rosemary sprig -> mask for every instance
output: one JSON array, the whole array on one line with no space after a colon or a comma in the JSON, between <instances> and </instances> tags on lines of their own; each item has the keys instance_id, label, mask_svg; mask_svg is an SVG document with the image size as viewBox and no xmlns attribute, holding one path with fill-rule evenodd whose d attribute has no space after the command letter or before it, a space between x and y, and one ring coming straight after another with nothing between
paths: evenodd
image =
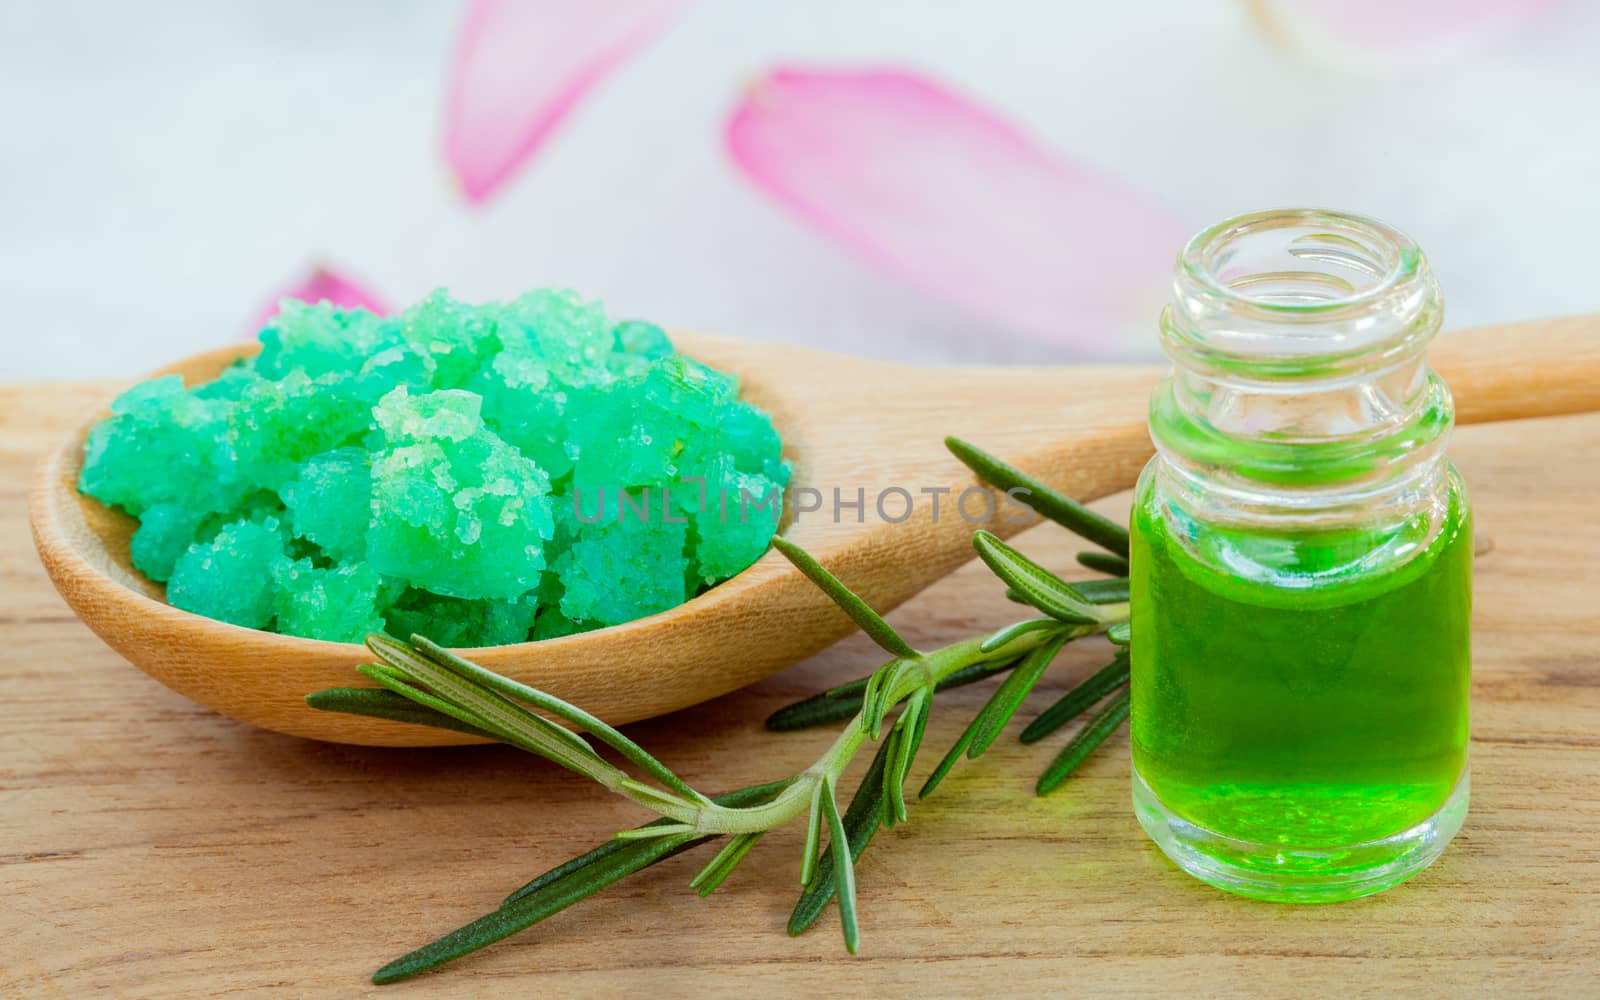
<instances>
[{"instance_id":1,"label":"rosemary sprig","mask_svg":"<svg viewBox=\"0 0 1600 1000\"><path fill-rule=\"evenodd\" d=\"M1004 673L1005 679L923 784L919 795L931 794L961 757L974 758L993 745L1067 642L1102 633L1127 646L1126 531L966 443L948 439L951 450L999 489L1027 488L1018 498L1112 553L1085 553L1080 561L1121 577L1069 584L987 531L975 534L974 549L1016 599L1043 614L927 653L918 651L857 595L806 552L779 538L772 543L892 657L871 674L774 712L767 727L783 731L850 719L817 761L793 777L707 798L618 730L558 697L490 672L418 635L409 644L376 634L367 643L378 662L358 668L384 690L344 688L317 692L306 699L315 708L451 729L500 740L556 762L659 815L657 820L616 833L611 841L537 876L506 898L494 911L381 968L373 982L390 982L432 969L533 925L627 876L716 839L723 845L689 882L703 897L718 889L769 830L804 817L807 831L800 868L802 891L788 924L791 935L809 929L831 901L837 901L846 948L854 954L860 942L854 866L878 830L909 818L904 787L922 744L936 694ZM1037 782L1040 795L1054 790L1128 715L1126 650L1032 721L1021 736L1028 743L1048 735L1105 698L1105 706L1074 736ZM869 741L878 744L871 764L842 814L837 799L842 776L856 753ZM580 731L615 751L647 781L607 762Z\"/></svg>"},{"instance_id":2,"label":"rosemary sprig","mask_svg":"<svg viewBox=\"0 0 1600 1000\"><path fill-rule=\"evenodd\" d=\"M1019 738L1023 743L1030 744L1041 740L1078 716L1105 697L1128 683L1130 663L1126 652L1121 652L1112 662L1068 692L1039 715L1024 729Z\"/></svg>"},{"instance_id":3,"label":"rosemary sprig","mask_svg":"<svg viewBox=\"0 0 1600 1000\"><path fill-rule=\"evenodd\" d=\"M695 837L680 835L667 838L610 841L539 876L509 895L496 910L382 967L373 975L373 983L383 984L405 979L473 952L531 926L634 873L713 840L712 836ZM782 781L741 789L712 800L725 806L742 806L768 801L789 783ZM670 820L657 820L652 826L666 825Z\"/></svg>"},{"instance_id":4,"label":"rosemary sprig","mask_svg":"<svg viewBox=\"0 0 1600 1000\"><path fill-rule=\"evenodd\" d=\"M780 537L773 537L772 546L777 549L833 600L871 638L888 653L901 658L915 658L918 654L885 620L804 550Z\"/></svg>"},{"instance_id":5,"label":"rosemary sprig","mask_svg":"<svg viewBox=\"0 0 1600 1000\"><path fill-rule=\"evenodd\" d=\"M1046 795L1057 789L1076 768L1105 738L1128 718L1130 707L1130 694L1127 688L1121 688L1102 709L1065 747L1040 777L1036 785L1036 794Z\"/></svg>"},{"instance_id":6,"label":"rosemary sprig","mask_svg":"<svg viewBox=\"0 0 1600 1000\"><path fill-rule=\"evenodd\" d=\"M1086 551L1077 554L1076 559L1084 567L1113 576L1127 576L1130 569L1129 561L1125 558L1100 552Z\"/></svg>"},{"instance_id":7,"label":"rosemary sprig","mask_svg":"<svg viewBox=\"0 0 1600 1000\"><path fill-rule=\"evenodd\" d=\"M989 532L981 530L974 534L973 543L980 557L997 576L1021 596L1026 603L1061 621L1073 624L1090 624L1114 619L1115 612L1092 603L1071 586Z\"/></svg>"},{"instance_id":8,"label":"rosemary sprig","mask_svg":"<svg viewBox=\"0 0 1600 1000\"><path fill-rule=\"evenodd\" d=\"M883 778L886 771L886 744L880 744L880 749L874 757L843 817L843 824L851 851L852 862L859 859L877 831L885 825ZM802 893L791 914L787 927L789 935L798 935L811 927L835 896L836 882L834 875L835 860L830 852L819 860L816 876Z\"/></svg>"},{"instance_id":9,"label":"rosemary sprig","mask_svg":"<svg viewBox=\"0 0 1600 1000\"><path fill-rule=\"evenodd\" d=\"M788 705L770 715L765 724L771 731L792 731L852 718L860 713L866 684L870 677L856 681ZM935 687L936 692L973 684L1009 670L1016 666L1018 659L1003 659L978 662L958 670L940 680Z\"/></svg>"},{"instance_id":10,"label":"rosemary sprig","mask_svg":"<svg viewBox=\"0 0 1600 1000\"><path fill-rule=\"evenodd\" d=\"M1089 509L993 456L958 438L948 436L945 440L946 447L985 482L1002 491L1012 491L1015 499L1083 538L1096 544L1113 554L1126 559L1129 552L1129 534L1126 528Z\"/></svg>"}]
</instances>

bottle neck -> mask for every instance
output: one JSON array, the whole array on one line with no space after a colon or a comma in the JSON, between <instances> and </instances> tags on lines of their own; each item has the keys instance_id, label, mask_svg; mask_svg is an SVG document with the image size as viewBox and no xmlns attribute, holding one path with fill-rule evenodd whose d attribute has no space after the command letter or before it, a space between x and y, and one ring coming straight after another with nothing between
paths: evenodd
<instances>
[{"instance_id":1,"label":"bottle neck","mask_svg":"<svg viewBox=\"0 0 1600 1000\"><path fill-rule=\"evenodd\" d=\"M1372 220L1324 212L1286 211L1242 217L1202 233L1185 248L1175 275L1173 302L1162 316L1162 342L1175 367L1151 397L1150 426L1159 457L1156 471L1165 493L1198 521L1304 525L1403 520L1436 501L1445 481L1444 445L1454 419L1448 389L1427 366L1424 350L1441 323L1440 292L1419 250L1404 236Z\"/></svg>"}]
</instances>

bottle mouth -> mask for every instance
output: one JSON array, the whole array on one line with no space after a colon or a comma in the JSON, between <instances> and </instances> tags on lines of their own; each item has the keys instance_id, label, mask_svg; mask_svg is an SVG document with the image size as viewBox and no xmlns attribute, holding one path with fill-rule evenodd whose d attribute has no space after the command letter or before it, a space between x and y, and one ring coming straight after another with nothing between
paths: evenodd
<instances>
[{"instance_id":1,"label":"bottle mouth","mask_svg":"<svg viewBox=\"0 0 1600 1000\"><path fill-rule=\"evenodd\" d=\"M1174 276L1175 300L1162 323L1165 346L1176 361L1256 369L1262 374L1313 374L1331 365L1362 360L1380 365L1417 354L1437 330L1441 316L1438 288L1415 241L1381 221L1355 214L1313 209L1278 209L1237 216L1198 233L1181 251Z\"/></svg>"},{"instance_id":2,"label":"bottle mouth","mask_svg":"<svg viewBox=\"0 0 1600 1000\"><path fill-rule=\"evenodd\" d=\"M1181 252L1180 267L1216 295L1244 307L1282 315L1317 314L1369 303L1417 275L1423 261L1419 248L1408 236L1378 220L1353 214L1320 210L1298 209L1261 211L1227 220L1194 236Z\"/></svg>"}]
</instances>

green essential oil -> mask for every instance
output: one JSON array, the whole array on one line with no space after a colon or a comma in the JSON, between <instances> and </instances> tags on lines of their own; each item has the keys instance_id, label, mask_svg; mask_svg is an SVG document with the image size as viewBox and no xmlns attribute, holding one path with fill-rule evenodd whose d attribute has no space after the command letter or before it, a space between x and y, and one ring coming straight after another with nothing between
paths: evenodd
<instances>
[{"instance_id":1,"label":"green essential oil","mask_svg":"<svg viewBox=\"0 0 1600 1000\"><path fill-rule=\"evenodd\" d=\"M1379 532L1350 529L1286 534L1190 523L1174 510L1162 511L1147 482L1134 513L1131 551L1133 756L1144 793L1159 801L1169 823L1184 826L1188 849L1211 854L1230 874L1209 880L1246 894L1288 899L1343 898L1379 890L1414 873L1404 864L1377 867L1369 881L1345 877L1368 866L1376 844L1426 823L1443 809L1464 779L1467 750L1472 537L1470 511L1452 471L1446 503ZM1190 867L1205 879L1206 858ZM1271 879L1252 885L1252 869Z\"/></svg>"},{"instance_id":2,"label":"green essential oil","mask_svg":"<svg viewBox=\"0 0 1600 1000\"><path fill-rule=\"evenodd\" d=\"M1378 220L1337 212L1288 209L1237 216L1199 234L1182 250L1159 331L1174 370L1151 394L1150 431L1157 450L1138 487L1131 527L1131 691L1134 810L1144 830L1180 868L1208 883L1246 896L1289 902L1330 902L1382 891L1423 870L1440 856L1467 814L1472 528L1465 491L1443 452L1454 420L1451 393L1426 362L1425 345L1440 327L1443 305L1437 283L1416 243Z\"/></svg>"}]
</instances>

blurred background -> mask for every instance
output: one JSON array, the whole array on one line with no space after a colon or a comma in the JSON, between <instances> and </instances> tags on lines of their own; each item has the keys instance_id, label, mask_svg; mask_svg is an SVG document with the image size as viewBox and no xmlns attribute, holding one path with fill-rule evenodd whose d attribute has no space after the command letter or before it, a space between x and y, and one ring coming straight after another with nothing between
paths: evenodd
<instances>
[{"instance_id":1,"label":"blurred background","mask_svg":"<svg viewBox=\"0 0 1600 1000\"><path fill-rule=\"evenodd\" d=\"M0 334L5 378L131 376L182 355L250 335L280 292L402 307L441 285L468 299L507 297L534 286L570 285L624 315L681 327L926 362L1148 358L1171 259L1188 233L1232 213L1292 204L1376 214L1410 232L1430 254L1446 291L1450 327L1600 309L1592 234L1600 230L1599 5L1573 2L1314 0L1065 2L1061 0L700 0L533 0L490 2L171 2L157 6L44 0L0 6Z\"/></svg>"}]
</instances>

